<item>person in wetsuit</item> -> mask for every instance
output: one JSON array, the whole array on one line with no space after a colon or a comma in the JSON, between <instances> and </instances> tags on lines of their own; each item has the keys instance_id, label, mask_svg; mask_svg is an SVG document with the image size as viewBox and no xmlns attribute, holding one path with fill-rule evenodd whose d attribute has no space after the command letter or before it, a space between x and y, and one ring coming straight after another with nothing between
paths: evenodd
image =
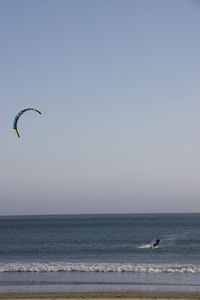
<instances>
[{"instance_id":1,"label":"person in wetsuit","mask_svg":"<svg viewBox=\"0 0 200 300\"><path fill-rule=\"evenodd\" d=\"M160 242L160 238L159 237L155 239L153 244L153 248L157 246Z\"/></svg>"}]
</instances>

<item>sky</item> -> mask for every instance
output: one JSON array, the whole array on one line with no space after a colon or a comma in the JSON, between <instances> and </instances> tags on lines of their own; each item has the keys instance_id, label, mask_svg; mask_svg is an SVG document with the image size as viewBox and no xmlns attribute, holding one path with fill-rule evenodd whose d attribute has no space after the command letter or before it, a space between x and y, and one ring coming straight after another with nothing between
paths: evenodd
<instances>
[{"instance_id":1,"label":"sky","mask_svg":"<svg viewBox=\"0 0 200 300\"><path fill-rule=\"evenodd\" d=\"M53 214L116 213L200 212L200 83L200 1L194 0L34 0L0 0L0 103L1 107L0 130L1 143L0 152L0 215ZM21 110L28 107L33 107L42 111L42 116L30 110L19 119L18 127L21 137L17 138L12 128L14 117Z\"/></svg>"}]
</instances>

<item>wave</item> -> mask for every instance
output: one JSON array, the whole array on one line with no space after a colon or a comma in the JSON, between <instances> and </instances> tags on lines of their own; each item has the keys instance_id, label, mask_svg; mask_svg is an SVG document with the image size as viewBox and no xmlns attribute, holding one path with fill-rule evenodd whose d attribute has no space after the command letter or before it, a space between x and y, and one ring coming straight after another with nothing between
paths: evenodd
<instances>
[{"instance_id":1,"label":"wave","mask_svg":"<svg viewBox=\"0 0 200 300\"><path fill-rule=\"evenodd\" d=\"M200 273L200 265L194 264L187 264L183 265L179 264L142 264L120 263L68 263L64 262L46 263L33 262L31 263L0 263L0 273L9 272L122 272L145 273L191 273L196 274Z\"/></svg>"}]
</instances>

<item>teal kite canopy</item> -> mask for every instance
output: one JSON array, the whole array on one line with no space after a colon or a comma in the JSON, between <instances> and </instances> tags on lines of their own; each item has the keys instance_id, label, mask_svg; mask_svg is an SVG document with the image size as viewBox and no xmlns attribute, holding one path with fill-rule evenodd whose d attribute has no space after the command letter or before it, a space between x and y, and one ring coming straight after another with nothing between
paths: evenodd
<instances>
[{"instance_id":1,"label":"teal kite canopy","mask_svg":"<svg viewBox=\"0 0 200 300\"><path fill-rule=\"evenodd\" d=\"M18 113L15 118L13 124L13 129L18 137L20 137L17 126L18 121L21 115L25 112L31 110L35 111L40 114L42 113L38 110L33 108L27 108L23 110Z\"/></svg>"}]
</instances>

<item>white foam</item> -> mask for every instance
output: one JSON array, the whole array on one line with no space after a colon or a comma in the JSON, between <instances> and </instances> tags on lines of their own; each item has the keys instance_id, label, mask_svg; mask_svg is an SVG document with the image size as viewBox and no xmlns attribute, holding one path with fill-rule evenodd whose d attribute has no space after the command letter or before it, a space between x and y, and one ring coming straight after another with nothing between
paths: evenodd
<instances>
[{"instance_id":1,"label":"white foam","mask_svg":"<svg viewBox=\"0 0 200 300\"><path fill-rule=\"evenodd\" d=\"M77 271L80 272L123 272L146 273L193 273L195 274L200 273L200 265L190 264L186 265L172 264L142 264L120 263L68 263L64 262L46 263L41 263L0 263L0 273L9 272L62 272L60 271L69 272Z\"/></svg>"},{"instance_id":2,"label":"white foam","mask_svg":"<svg viewBox=\"0 0 200 300\"><path fill-rule=\"evenodd\" d=\"M138 248L141 248L143 249L146 248L144 249L149 248L152 246L150 244L146 244L146 245L139 246Z\"/></svg>"}]
</instances>

